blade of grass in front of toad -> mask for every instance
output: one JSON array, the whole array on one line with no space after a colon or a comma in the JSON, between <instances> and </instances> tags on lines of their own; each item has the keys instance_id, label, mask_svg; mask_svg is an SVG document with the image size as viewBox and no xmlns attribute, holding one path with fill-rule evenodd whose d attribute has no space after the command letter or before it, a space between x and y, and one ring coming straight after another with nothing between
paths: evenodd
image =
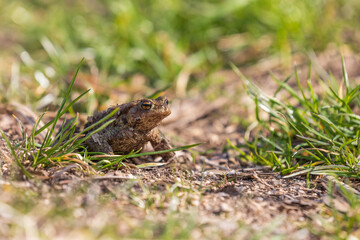
<instances>
[{"instance_id":1,"label":"blade of grass in front of toad","mask_svg":"<svg viewBox=\"0 0 360 240\"><path fill-rule=\"evenodd\" d=\"M57 122L59 119L65 112L62 112L63 109L66 103L70 97L70 94L75 81L78 73L84 60L84 57L79 64L72 79L65 95L58 111L52 126L50 130L49 138L44 142L49 143L51 142L51 137L55 129Z\"/></svg>"},{"instance_id":2,"label":"blade of grass in front of toad","mask_svg":"<svg viewBox=\"0 0 360 240\"><path fill-rule=\"evenodd\" d=\"M63 150L67 141L68 140L65 140L70 138L74 135L78 122L78 116L76 116L76 117L72 119L64 126L65 123L63 121L62 128L60 128L60 131L56 136L50 143L50 147L46 148L46 149L42 154L45 158L45 159L49 158L49 159L57 157L59 152L66 154L70 152L64 151ZM38 161L40 163L42 163L44 158ZM36 165L39 163L34 163Z\"/></svg>"},{"instance_id":3,"label":"blade of grass in front of toad","mask_svg":"<svg viewBox=\"0 0 360 240\"><path fill-rule=\"evenodd\" d=\"M101 169L108 168L120 163L126 158L131 158L138 157L142 156L155 155L172 152L188 149L199 145L203 143L197 143L195 144L187 145L179 147L166 150L157 151L151 152L138 153L138 151L136 152L132 152L126 155L120 155L122 156L117 155L111 156L108 155L104 156L93 156L89 157L91 161L94 161L106 159L110 161L110 163L96 167L95 168L96 170Z\"/></svg>"},{"instance_id":4,"label":"blade of grass in front of toad","mask_svg":"<svg viewBox=\"0 0 360 240\"><path fill-rule=\"evenodd\" d=\"M66 113L72 106L74 104L81 98L91 90L89 89L88 89L68 104L67 107L64 108L62 112L60 112L60 117ZM52 124L56 124L59 118L57 120L56 118L50 121L41 128L35 132L35 135L37 135L39 134L47 128ZM59 113L59 111L57 112ZM49 145L48 143L47 145Z\"/></svg>"},{"instance_id":5,"label":"blade of grass in front of toad","mask_svg":"<svg viewBox=\"0 0 360 240\"><path fill-rule=\"evenodd\" d=\"M69 148L69 151L77 149L82 143L85 142L87 139L90 138L93 134L95 134L105 128L114 121L115 119L110 120L106 122L105 121L112 117L119 110L117 108L111 112L112 112L102 119L101 120L91 125L78 134L69 139L65 144L67 145L70 144L71 142L74 142L74 144L72 144L71 148ZM90 130L99 125L102 124L99 128L98 128L86 135L86 136L79 139L78 140L79 136L83 135L84 134ZM104 124L101 123L105 122Z\"/></svg>"},{"instance_id":6,"label":"blade of grass in front of toad","mask_svg":"<svg viewBox=\"0 0 360 240\"><path fill-rule=\"evenodd\" d=\"M101 159L103 159L102 160L96 163L94 167L95 170L108 169L113 169L116 164L117 168L121 163L122 165L122 161L135 153L135 154L139 152L141 150L135 151L137 152L132 151L128 154L124 155L117 155L111 156L107 155L101 156L97 156L94 158L90 157L91 160L89 161L97 161Z\"/></svg>"},{"instance_id":7,"label":"blade of grass in front of toad","mask_svg":"<svg viewBox=\"0 0 360 240\"><path fill-rule=\"evenodd\" d=\"M84 60L84 57L79 64L74 75L55 118L51 121L46 124L41 128L35 132L31 133L32 142L34 142L34 136L42 132L52 124L50 131L48 131L42 144L34 159L39 161L34 162L34 166L41 164L52 158L58 158L58 157L69 153L73 151L78 148L80 144L93 134L101 130L113 121L107 122L93 132L89 134L84 138L76 141L83 133L90 130L97 125L101 124L109 118L116 113L117 109L101 120L87 128L78 134L74 135L76 124L74 124L75 120L70 123L70 128L68 131L60 132L59 136L57 136L53 139L51 138L55 128L56 124L60 117L68 111L74 103L75 103L90 90L87 90L72 101L66 106L65 105L70 96L71 91L77 75ZM61 141L65 139L69 136L69 140L64 143ZM52 146L45 151L41 151L48 146ZM66 149L69 145L73 145L70 148ZM58 141L55 145L54 143L58 140ZM43 157L39 157L40 154ZM40 122L38 120L37 124ZM61 151L65 149L65 151Z\"/></svg>"},{"instance_id":8,"label":"blade of grass in front of toad","mask_svg":"<svg viewBox=\"0 0 360 240\"><path fill-rule=\"evenodd\" d=\"M80 148L81 144L94 134L100 131L105 128L115 120L115 119L110 120L106 122L105 121L112 117L119 109L116 108L109 114L100 120L88 127L83 130L79 133L74 135L74 131L73 130L76 126L76 124L72 125L69 131L71 131L69 135L69 139L63 143L59 145L57 144L49 149L43 154L43 159L39 160L37 164L46 163L46 161L52 160L61 161L61 156L71 153L77 149ZM88 134L84 137L82 137L85 133L89 131L100 124L101 126Z\"/></svg>"},{"instance_id":9,"label":"blade of grass in front of toad","mask_svg":"<svg viewBox=\"0 0 360 240\"><path fill-rule=\"evenodd\" d=\"M57 147L61 145L68 137L73 135L75 131L78 124L78 114L77 116L69 120L63 121L62 126L61 124L60 130L56 135L52 142L51 146Z\"/></svg>"},{"instance_id":10,"label":"blade of grass in front of toad","mask_svg":"<svg viewBox=\"0 0 360 240\"><path fill-rule=\"evenodd\" d=\"M143 156L150 155L154 155L161 154L165 153L178 151L187 149L192 148L196 146L203 144L201 143L195 143L197 144L186 145L179 147L174 148L166 150L157 151L151 152L147 152L134 154L128 157L130 158Z\"/></svg>"},{"instance_id":11,"label":"blade of grass in front of toad","mask_svg":"<svg viewBox=\"0 0 360 240\"><path fill-rule=\"evenodd\" d=\"M90 90L88 90L82 94L69 104L64 110L64 108L66 103L70 97L70 94L75 81L82 64L84 62L84 58L82 58L76 70L65 95L63 99L59 109L57 112L55 119L46 124L40 129L35 132L35 135L39 134L41 132L52 124L52 126L50 130L50 134L48 135L48 139L44 140L47 144L46 145L51 141L51 137L55 129L56 125L57 122L64 113L78 100L89 91Z\"/></svg>"},{"instance_id":12,"label":"blade of grass in front of toad","mask_svg":"<svg viewBox=\"0 0 360 240\"><path fill-rule=\"evenodd\" d=\"M78 73L84 60L84 57L79 64L77 68L70 84L65 95L58 111L55 118L43 126L37 131L37 126L38 126L44 114L42 114L36 123L32 131L32 133L28 138L30 139L25 142L30 142L30 148L32 149L36 148L35 143L35 136L39 134L52 125L52 127L47 132L40 147L37 152L36 155L32 154L34 159L33 166L35 166L42 162L50 156L43 150L46 149L49 154L55 149L53 147L47 148L53 145L56 138L52 140L52 135L55 129L57 122L63 114L64 114L69 110L71 106L87 93L89 90L86 91L80 95L72 101L65 107L66 103L70 97L70 94Z\"/></svg>"}]
</instances>

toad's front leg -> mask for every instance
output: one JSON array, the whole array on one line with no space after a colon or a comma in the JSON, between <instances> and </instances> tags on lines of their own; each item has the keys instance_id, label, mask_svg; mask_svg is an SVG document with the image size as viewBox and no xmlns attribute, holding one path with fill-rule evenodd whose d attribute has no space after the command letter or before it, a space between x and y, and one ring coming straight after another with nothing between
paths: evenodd
<instances>
[{"instance_id":1,"label":"toad's front leg","mask_svg":"<svg viewBox=\"0 0 360 240\"><path fill-rule=\"evenodd\" d=\"M159 129L155 128L149 134L149 140L151 144L155 151L168 150L172 148L172 147L169 142ZM164 153L159 155L166 161L168 161L175 157L175 153L173 152L167 152L169 153Z\"/></svg>"}]
</instances>

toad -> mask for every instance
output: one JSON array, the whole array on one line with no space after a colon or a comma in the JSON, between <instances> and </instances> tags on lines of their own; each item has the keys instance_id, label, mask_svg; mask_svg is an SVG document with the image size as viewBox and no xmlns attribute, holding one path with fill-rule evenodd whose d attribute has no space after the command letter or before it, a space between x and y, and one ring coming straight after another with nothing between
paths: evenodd
<instances>
[{"instance_id":1,"label":"toad","mask_svg":"<svg viewBox=\"0 0 360 240\"><path fill-rule=\"evenodd\" d=\"M88 117L85 127L86 128L99 121L117 108L120 109L109 119L115 119L112 123L86 140L85 144L91 152L101 152L109 154L127 154L133 150L136 151L142 148L146 143L150 142L155 151L172 149L168 141L157 127L164 118L170 115L171 111L170 111L166 97L159 97L155 99L143 99L129 102L124 104L111 107L104 111L96 113L92 116ZM159 155L165 160L169 160L175 156L174 152L170 152ZM90 130L92 131L100 127L99 125Z\"/></svg>"}]
</instances>

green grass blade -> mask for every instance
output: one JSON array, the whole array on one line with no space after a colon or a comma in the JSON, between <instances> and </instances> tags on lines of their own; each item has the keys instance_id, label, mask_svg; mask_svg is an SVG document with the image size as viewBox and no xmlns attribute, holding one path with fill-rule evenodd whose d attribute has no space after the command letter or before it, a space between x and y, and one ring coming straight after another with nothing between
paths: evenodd
<instances>
[{"instance_id":1,"label":"green grass blade","mask_svg":"<svg viewBox=\"0 0 360 240\"><path fill-rule=\"evenodd\" d=\"M43 131L44 129L48 128L51 124L55 124L55 126L57 122L61 116L65 114L74 103L75 103L86 94L90 91L90 89L84 92L72 101L71 102L68 106L63 109L63 111L59 113L59 110L58 113L60 117L56 118L50 121L41 128L40 129L36 131L35 135L37 135Z\"/></svg>"},{"instance_id":2,"label":"green grass blade","mask_svg":"<svg viewBox=\"0 0 360 240\"><path fill-rule=\"evenodd\" d=\"M2 130L0 128L0 133L3 138L5 141L8 147L17 164L23 173L27 178L32 179L33 177L25 168L22 164L12 145L10 141Z\"/></svg>"},{"instance_id":3,"label":"green grass blade","mask_svg":"<svg viewBox=\"0 0 360 240\"><path fill-rule=\"evenodd\" d=\"M62 111L66 103L70 97L70 94L75 81L79 71L80 71L81 66L85 59L83 58L80 62L71 81L66 93L61 104L54 121L50 130L49 139L45 141L50 142L50 138L52 135L55 129L56 125L57 122L62 115L63 113Z\"/></svg>"},{"instance_id":4,"label":"green grass blade","mask_svg":"<svg viewBox=\"0 0 360 240\"><path fill-rule=\"evenodd\" d=\"M342 71L345 84L346 89L346 93L348 94L350 87L348 76L346 69L345 63L343 55L341 55L341 59Z\"/></svg>"}]
</instances>

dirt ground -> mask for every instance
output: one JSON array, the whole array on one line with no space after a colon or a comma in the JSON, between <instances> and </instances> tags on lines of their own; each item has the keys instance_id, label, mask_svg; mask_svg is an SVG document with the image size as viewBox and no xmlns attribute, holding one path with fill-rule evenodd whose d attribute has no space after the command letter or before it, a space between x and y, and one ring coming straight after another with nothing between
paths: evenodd
<instances>
[{"instance_id":1,"label":"dirt ground","mask_svg":"<svg viewBox=\"0 0 360 240\"><path fill-rule=\"evenodd\" d=\"M201 220L201 224L207 228L216 228L223 232L223 236L230 237L238 230L240 222L251 227L249 231L262 231L266 229L274 234L287 235L292 239L310 239L314 237L307 227L310 220L329 204L329 196L326 189L331 182L326 176L311 177L309 184L304 176L285 178L268 167L254 165L239 157L236 152L225 147L227 138L234 144L244 144L244 137L251 137L251 132L247 132L247 127L254 119L251 100L243 92L242 84L232 71L222 71L218 74L225 79L219 87L220 91L227 93L227 97L218 97L214 100L207 100L207 91L197 98L175 99L171 102L172 115L163 122L161 129L175 146L202 142L203 144L191 150L177 153L177 160L163 167L139 169L130 166L141 163L150 159L125 160L128 167L114 171L103 172L96 175L87 174L78 164L72 164L37 170L33 172L41 182L32 180L24 185L24 181L16 180L17 184L25 189L29 188L44 194L67 194L85 184L95 195L110 194L116 201L116 208L121 210L134 222L144 219L149 212L144 211L134 199L133 195L120 193L122 188L134 194L143 200L149 198L149 194L165 194L169 192L168 186L174 186L178 189L182 189L185 195L176 206L183 211L196 210ZM12 140L21 139L19 123L11 116L16 115L28 130L32 128L36 114L20 104L0 106L0 127ZM241 69L244 74L260 86L266 86L266 91L270 93L275 88L267 73L272 72L276 75L285 75L279 62L268 60L251 68ZM318 57L314 65L319 75L332 72L334 76L341 79L341 65L339 54L330 51ZM172 208L172 201L164 197L154 197L155 205L163 207L149 210L160 219L166 209ZM349 77L358 81L360 74L360 69L354 66L359 60L355 57L345 55ZM11 160L11 156L5 147L5 143L0 141L0 156L7 160L2 165L2 172L9 171L10 166L6 162ZM346 212L350 205L342 198L340 193L335 193L335 208ZM294 56L294 61L298 61L301 75L306 73L307 65L301 56ZM78 202L91 202L91 195L79 195ZM103 213L111 214L111 207L107 206ZM129 227L124 226L120 231L126 233ZM144 186L150 193L144 195ZM53 116L49 113L45 120ZM6 184L6 179L0 184ZM87 117L81 116L83 120Z\"/></svg>"}]
</instances>

